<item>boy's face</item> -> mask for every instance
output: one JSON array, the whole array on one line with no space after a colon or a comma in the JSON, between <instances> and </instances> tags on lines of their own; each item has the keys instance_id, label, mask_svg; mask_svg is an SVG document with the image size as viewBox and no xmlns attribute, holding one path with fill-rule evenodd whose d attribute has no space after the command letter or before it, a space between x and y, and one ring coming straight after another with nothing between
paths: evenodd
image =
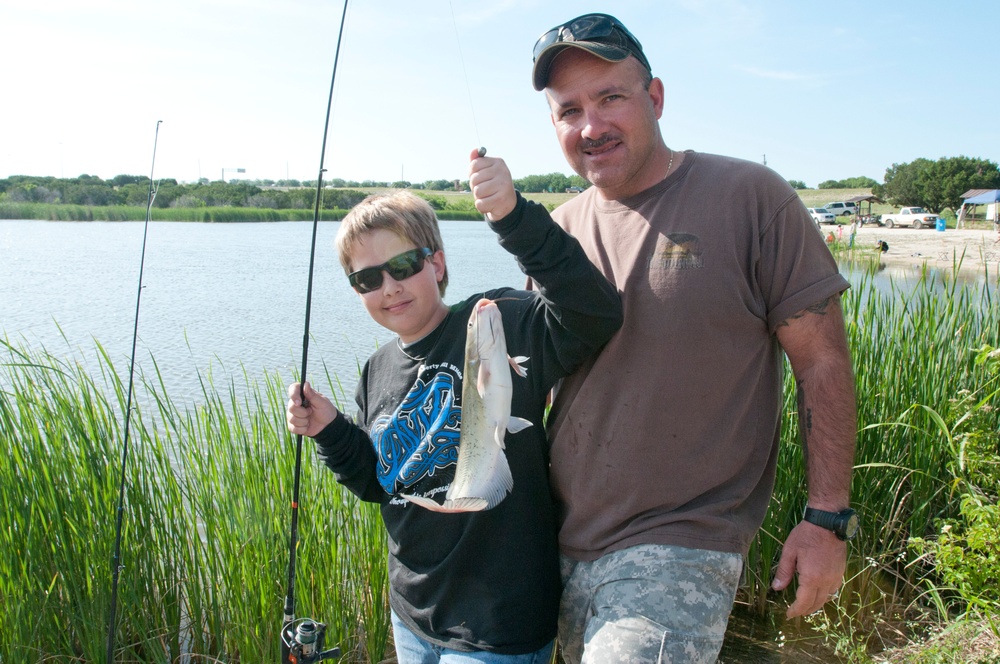
<instances>
[{"instance_id":1,"label":"boy's face","mask_svg":"<svg viewBox=\"0 0 1000 664\"><path fill-rule=\"evenodd\" d=\"M370 292L359 295L368 313L377 323L399 335L402 342L409 343L417 340L432 332L446 316L448 310L441 297L437 283L444 277L445 261L443 252L439 251L426 257L422 269L411 277L398 281L382 270L382 286ZM352 271L380 265L392 258L417 247L409 240L401 237L390 231L380 229L364 235L362 239L353 245L351 253L351 267Z\"/></svg>"}]
</instances>

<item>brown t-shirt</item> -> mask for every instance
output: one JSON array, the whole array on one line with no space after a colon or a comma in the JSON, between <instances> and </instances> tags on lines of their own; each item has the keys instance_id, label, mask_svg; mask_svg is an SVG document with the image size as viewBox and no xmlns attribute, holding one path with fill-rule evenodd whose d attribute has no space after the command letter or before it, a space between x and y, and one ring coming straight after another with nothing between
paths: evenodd
<instances>
[{"instance_id":1,"label":"brown t-shirt","mask_svg":"<svg viewBox=\"0 0 1000 664\"><path fill-rule=\"evenodd\" d=\"M604 350L561 384L549 419L552 439L551 480L561 511L560 547L570 557L590 561L608 552L643 543L667 544L745 554L766 512L773 486L779 436L783 372L782 352L773 331L783 319L849 287L795 191L775 173L756 163L688 151L680 168L661 183L630 199L610 202L599 199L594 187L554 211L556 221L579 239L589 257L622 292L626 323Z\"/></svg>"}]
</instances>

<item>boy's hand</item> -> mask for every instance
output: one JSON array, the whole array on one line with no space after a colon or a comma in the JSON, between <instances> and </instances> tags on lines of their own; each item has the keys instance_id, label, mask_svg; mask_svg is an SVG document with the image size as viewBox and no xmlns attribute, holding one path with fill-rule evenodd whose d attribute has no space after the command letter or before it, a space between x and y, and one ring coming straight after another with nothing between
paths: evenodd
<instances>
[{"instance_id":1,"label":"boy's hand","mask_svg":"<svg viewBox=\"0 0 1000 664\"><path fill-rule=\"evenodd\" d=\"M302 405L299 382L290 385L288 390L289 398L286 413L287 428L294 434L314 437L336 418L338 411L331 401L321 394L316 392L307 381L304 385L304 395L308 405Z\"/></svg>"},{"instance_id":2,"label":"boy's hand","mask_svg":"<svg viewBox=\"0 0 1000 664\"><path fill-rule=\"evenodd\" d=\"M473 150L470 154L469 180L470 188L474 195L476 209L485 215L489 221L497 221L508 215L515 209L517 200L510 172L502 158L480 157L478 150Z\"/></svg>"}]
</instances>

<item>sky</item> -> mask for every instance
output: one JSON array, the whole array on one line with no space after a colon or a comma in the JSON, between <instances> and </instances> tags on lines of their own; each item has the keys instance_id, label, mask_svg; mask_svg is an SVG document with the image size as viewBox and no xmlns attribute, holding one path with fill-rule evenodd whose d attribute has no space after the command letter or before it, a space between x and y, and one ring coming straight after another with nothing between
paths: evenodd
<instances>
[{"instance_id":1,"label":"sky","mask_svg":"<svg viewBox=\"0 0 1000 664\"><path fill-rule=\"evenodd\" d=\"M917 159L965 156L1000 162L1000 3L993 0L941 1L663 0L607 0L603 3L555 0L350 0L344 21L325 154L321 148L343 5L339 0L0 0L0 176L148 175L188 182L223 178L316 180L322 159L326 179L412 181L467 178L468 152L481 144L506 161L514 177L570 171L556 141L544 96L530 86L531 48L541 32L591 10L614 14L638 37L667 95L660 128L669 146L763 161L784 177L815 187L821 181L866 176L881 182L888 167Z\"/></svg>"}]
</instances>

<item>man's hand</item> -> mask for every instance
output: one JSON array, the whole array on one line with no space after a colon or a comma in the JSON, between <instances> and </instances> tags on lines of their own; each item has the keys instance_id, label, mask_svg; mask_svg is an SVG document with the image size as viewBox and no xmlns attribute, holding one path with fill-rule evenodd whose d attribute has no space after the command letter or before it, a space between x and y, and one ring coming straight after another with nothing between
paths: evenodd
<instances>
[{"instance_id":1,"label":"man's hand","mask_svg":"<svg viewBox=\"0 0 1000 664\"><path fill-rule=\"evenodd\" d=\"M842 585L846 568L847 542L839 540L833 532L802 520L790 533L783 548L772 585L772 589L780 591L787 588L794 575L798 577L795 601L788 608L785 615L789 618L807 615L820 610L825 603L836 596Z\"/></svg>"},{"instance_id":2,"label":"man's hand","mask_svg":"<svg viewBox=\"0 0 1000 664\"><path fill-rule=\"evenodd\" d=\"M510 172L503 159L481 156L478 150L473 150L470 154L469 178L470 188L474 195L476 209L485 215L489 221L497 221L505 217L515 209L517 200Z\"/></svg>"},{"instance_id":3,"label":"man's hand","mask_svg":"<svg viewBox=\"0 0 1000 664\"><path fill-rule=\"evenodd\" d=\"M286 413L287 428L294 434L314 437L336 418L338 411L331 401L313 389L307 381L303 387L306 401L306 406L302 402L299 383L295 383L289 386L288 391L289 397Z\"/></svg>"}]
</instances>

